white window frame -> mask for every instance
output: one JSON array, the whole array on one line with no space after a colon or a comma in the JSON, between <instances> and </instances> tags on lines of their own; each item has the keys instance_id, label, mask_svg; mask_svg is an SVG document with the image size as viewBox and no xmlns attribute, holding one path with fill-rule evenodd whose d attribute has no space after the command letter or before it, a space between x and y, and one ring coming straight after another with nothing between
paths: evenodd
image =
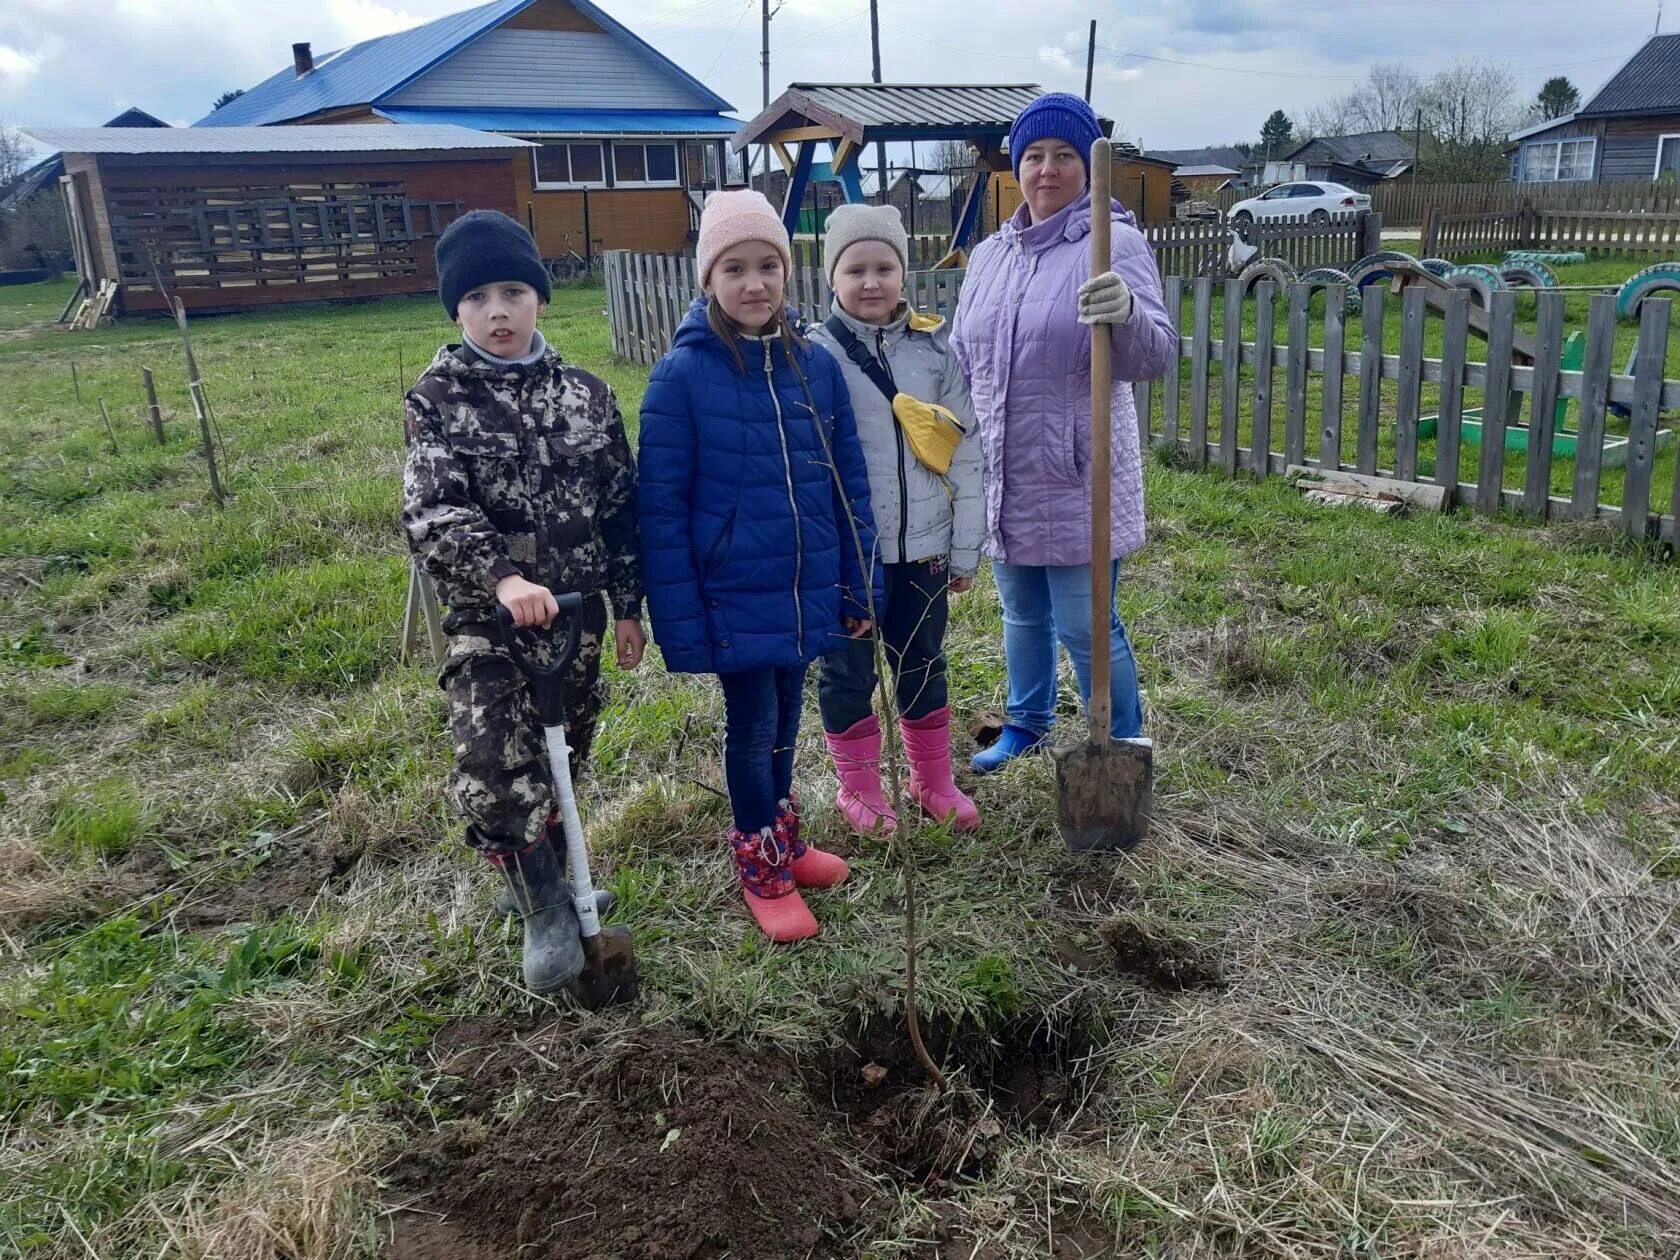
<instances>
[{"instance_id":1,"label":"white window frame","mask_svg":"<svg viewBox=\"0 0 1680 1260\"><path fill-rule=\"evenodd\" d=\"M1522 183L1577 182L1591 182L1596 167L1597 138L1589 136L1575 136L1543 141L1531 141L1524 144L1522 152ZM1589 146L1584 175L1576 176L1566 180L1559 180L1558 172L1561 161L1561 147L1566 144L1576 145L1585 144ZM1552 150L1550 162L1550 173L1542 177L1536 173L1532 164L1533 157L1537 152L1548 148Z\"/></svg>"},{"instance_id":2,"label":"white window frame","mask_svg":"<svg viewBox=\"0 0 1680 1260\"><path fill-rule=\"evenodd\" d=\"M523 137L535 141L538 147L531 149L532 177L532 188L537 191L552 191L594 189L605 189L609 187L607 176L607 154L602 150L602 178L598 181L546 181L541 178L537 162L540 147L555 147L568 146L568 172L570 168L569 146L593 144L600 152L603 142L601 137L582 136L540 135Z\"/></svg>"},{"instance_id":3,"label":"white window frame","mask_svg":"<svg viewBox=\"0 0 1680 1260\"><path fill-rule=\"evenodd\" d=\"M654 137L611 137L608 141L611 147L612 175L612 185L616 188L638 189L655 188L682 188L684 180L684 170L682 158L682 140ZM675 178L668 180L651 180L627 181L620 178L617 171L617 148L622 145L627 147L633 145L643 148L643 167L645 175L648 168L646 149L651 146L667 147L672 150Z\"/></svg>"},{"instance_id":4,"label":"white window frame","mask_svg":"<svg viewBox=\"0 0 1680 1260\"><path fill-rule=\"evenodd\" d=\"M1666 133L1659 136L1655 163L1652 177L1653 181L1660 178L1664 172L1663 157L1663 147L1665 143L1672 141L1680 147L1680 132Z\"/></svg>"}]
</instances>

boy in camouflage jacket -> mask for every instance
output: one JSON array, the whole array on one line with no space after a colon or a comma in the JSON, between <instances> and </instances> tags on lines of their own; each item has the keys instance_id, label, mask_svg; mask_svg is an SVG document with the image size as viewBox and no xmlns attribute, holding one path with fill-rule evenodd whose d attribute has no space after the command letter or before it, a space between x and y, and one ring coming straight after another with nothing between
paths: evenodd
<instances>
[{"instance_id":1,"label":"boy in camouflage jacket","mask_svg":"<svg viewBox=\"0 0 1680 1260\"><path fill-rule=\"evenodd\" d=\"M583 967L577 916L564 875L541 727L526 682L489 627L502 605L520 626L550 626L558 612L554 592L584 592L583 631L566 687L566 723L574 773L585 763L605 691L599 662L610 600L619 666L634 670L645 649L635 467L615 397L605 382L563 362L534 326L549 297L548 278L530 234L504 214L480 211L452 223L437 244L440 297L463 334L461 345L445 345L407 396L403 524L412 550L448 605L449 654L440 679L448 699L455 763L452 798L466 820L466 842L501 870L509 889L502 904L524 920L524 974L528 988L547 993L567 986Z\"/></svg>"}]
</instances>

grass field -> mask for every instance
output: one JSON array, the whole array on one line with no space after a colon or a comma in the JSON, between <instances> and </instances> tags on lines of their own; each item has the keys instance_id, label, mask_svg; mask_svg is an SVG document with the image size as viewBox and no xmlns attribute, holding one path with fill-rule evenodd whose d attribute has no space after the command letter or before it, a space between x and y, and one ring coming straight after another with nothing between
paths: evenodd
<instances>
[{"instance_id":1,"label":"grass field","mask_svg":"<svg viewBox=\"0 0 1680 1260\"><path fill-rule=\"evenodd\" d=\"M1150 539L1121 584L1160 755L1155 836L1125 860L1067 854L1055 833L1052 766L1036 760L973 787L987 824L977 836L914 832L922 904L921 1006L955 1094L925 1093L903 1037L903 884L891 849L841 837L812 700L798 768L813 831L851 857L854 879L812 900L825 934L799 948L764 947L740 906L723 853L718 695L705 680L618 674L582 810L643 962L643 1000L632 1010L585 1017L518 989L518 932L493 914L494 884L460 847L442 795L449 750L432 670L396 661L406 562L395 526L401 461L400 395L448 331L431 299L196 320L193 338L226 440L231 504L210 509L173 328L145 320L75 336L45 331L67 289L0 289L0 1101L0 1255L320 1260L356 1257L1098 1257L1672 1257L1680 1246L1680 569L1591 526L1538 528L1462 515L1400 519L1307 507L1286 486L1147 467ZM950 641L954 703L964 721L1002 701L996 594L986 582L956 603ZM600 291L562 292L542 325L567 356L607 376L633 419L646 372L610 363ZM156 448L140 415L140 367L157 370L169 440ZM118 433L113 454L96 402L103 397ZM1078 729L1070 676L1061 712Z\"/></svg>"}]
</instances>

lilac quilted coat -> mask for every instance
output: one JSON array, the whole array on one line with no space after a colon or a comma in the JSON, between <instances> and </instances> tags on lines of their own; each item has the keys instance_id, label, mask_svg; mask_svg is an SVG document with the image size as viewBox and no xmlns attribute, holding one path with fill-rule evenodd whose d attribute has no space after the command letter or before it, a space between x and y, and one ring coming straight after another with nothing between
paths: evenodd
<instances>
[{"instance_id":1,"label":"lilac quilted coat","mask_svg":"<svg viewBox=\"0 0 1680 1260\"><path fill-rule=\"evenodd\" d=\"M1090 329L1077 321L1077 289L1090 275L1090 194L1043 222L1031 226L1026 207L974 251L961 293L951 342L967 377L982 439L989 558L1018 565L1073 565L1090 563ZM1141 455L1130 382L1161 377L1177 349L1172 324L1163 305L1157 264L1131 213L1113 203L1111 264L1131 289L1134 307L1128 323L1113 330L1112 547L1116 559L1137 550L1145 540Z\"/></svg>"}]
</instances>

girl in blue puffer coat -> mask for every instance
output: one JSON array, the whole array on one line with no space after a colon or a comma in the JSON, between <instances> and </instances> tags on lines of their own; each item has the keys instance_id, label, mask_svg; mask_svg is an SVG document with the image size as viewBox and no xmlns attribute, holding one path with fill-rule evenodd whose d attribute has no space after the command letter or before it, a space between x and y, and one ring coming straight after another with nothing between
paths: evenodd
<instances>
[{"instance_id":1,"label":"girl in blue puffer coat","mask_svg":"<svg viewBox=\"0 0 1680 1260\"><path fill-rule=\"evenodd\" d=\"M786 942L815 935L819 927L797 889L837 885L849 873L842 859L802 843L792 778L807 665L850 637L867 636L883 592L865 463L844 378L833 357L798 336L784 298L791 261L788 233L766 199L756 191L713 193L703 209L696 264L703 289L653 373L641 410L639 496L645 579L654 634L669 670L718 674L725 705L725 774L735 823L729 837L748 907L769 939Z\"/></svg>"}]
</instances>

